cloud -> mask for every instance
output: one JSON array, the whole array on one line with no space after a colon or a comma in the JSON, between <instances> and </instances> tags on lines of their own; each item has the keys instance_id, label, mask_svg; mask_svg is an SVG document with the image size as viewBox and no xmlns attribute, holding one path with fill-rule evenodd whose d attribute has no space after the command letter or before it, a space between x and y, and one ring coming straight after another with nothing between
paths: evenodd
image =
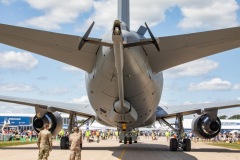
<instances>
[{"instance_id":1,"label":"cloud","mask_svg":"<svg viewBox=\"0 0 240 160\"><path fill-rule=\"evenodd\" d=\"M34 87L30 86L30 85L18 83L13 83L15 84L0 84L0 92L30 92L34 90Z\"/></svg>"},{"instance_id":2,"label":"cloud","mask_svg":"<svg viewBox=\"0 0 240 160\"><path fill-rule=\"evenodd\" d=\"M69 89L61 87L54 87L52 88L51 88L47 90L41 91L41 93L51 95L60 95L64 94L69 93Z\"/></svg>"},{"instance_id":3,"label":"cloud","mask_svg":"<svg viewBox=\"0 0 240 160\"><path fill-rule=\"evenodd\" d=\"M88 96L82 96L82 97L74 99L71 101L70 102L70 103L74 103L78 104L83 103L89 103L89 101Z\"/></svg>"},{"instance_id":4,"label":"cloud","mask_svg":"<svg viewBox=\"0 0 240 160\"><path fill-rule=\"evenodd\" d=\"M165 101L160 101L159 106L161 107L169 105L169 103Z\"/></svg>"},{"instance_id":5,"label":"cloud","mask_svg":"<svg viewBox=\"0 0 240 160\"><path fill-rule=\"evenodd\" d=\"M142 24L143 26L145 22L147 22L149 26L154 26L165 20L166 16L165 13L168 9L175 5L175 3L167 1L163 1L155 0L147 1L131 0L130 3L130 28L133 30L137 30ZM117 0L102 0L98 1L94 1L93 4L93 12L90 16L86 21L86 26L79 30L81 31L85 31L87 27L91 24L94 19L95 23L96 21L94 29L95 27L97 30L106 31L106 29L111 29L113 23L117 18ZM147 8L151 8L150 12L145 9Z\"/></svg>"},{"instance_id":6,"label":"cloud","mask_svg":"<svg viewBox=\"0 0 240 160\"><path fill-rule=\"evenodd\" d=\"M15 113L22 114L35 114L35 108L33 107L21 105L14 104L10 103L6 103L0 102L0 113L4 113L11 114L9 113L17 114Z\"/></svg>"},{"instance_id":7,"label":"cloud","mask_svg":"<svg viewBox=\"0 0 240 160\"><path fill-rule=\"evenodd\" d=\"M188 105L199 104L203 104L212 103L210 101L200 102L196 102L186 101L182 104L184 105Z\"/></svg>"},{"instance_id":8,"label":"cloud","mask_svg":"<svg viewBox=\"0 0 240 160\"><path fill-rule=\"evenodd\" d=\"M223 91L230 90L232 88L232 84L228 81L223 80L219 78L216 78L212 79L208 81L204 81L200 83L196 84L190 84L188 89L192 91L199 90L218 90Z\"/></svg>"},{"instance_id":9,"label":"cloud","mask_svg":"<svg viewBox=\"0 0 240 160\"><path fill-rule=\"evenodd\" d=\"M42 80L43 81L48 79L48 78L44 76L41 76L37 77L37 80Z\"/></svg>"},{"instance_id":10,"label":"cloud","mask_svg":"<svg viewBox=\"0 0 240 160\"><path fill-rule=\"evenodd\" d=\"M146 22L151 26L155 26L166 20L166 11L167 11L174 7L178 7L182 13L183 17L178 25L180 28L187 29L212 28L220 28L234 26L238 25L237 16L237 12L239 8L237 2L233 0L221 0L217 1L213 0L205 0L201 1L191 0L187 0L177 1L179 0L166 1L152 0L148 1L130 0L130 7L131 29L136 30ZM113 23L117 18L117 0L86 0L82 1L78 0L72 0L71 2L63 0L41 0L43 1L35 0L25 0L31 7L43 13L42 15L30 18L21 23L23 26L32 26L44 29L52 30L53 29L60 29L62 24L72 23L76 21L76 19L85 13L87 13L83 18L84 23L81 22L81 25L77 25L76 30L84 33L91 23L95 21L95 25L94 30L105 32L112 27ZM149 7L151 11L147 10Z\"/></svg>"},{"instance_id":11,"label":"cloud","mask_svg":"<svg viewBox=\"0 0 240 160\"><path fill-rule=\"evenodd\" d=\"M187 101L182 104L187 105L189 105L194 104L192 102L188 101Z\"/></svg>"},{"instance_id":12,"label":"cloud","mask_svg":"<svg viewBox=\"0 0 240 160\"><path fill-rule=\"evenodd\" d=\"M67 71L73 73L78 73L82 71L82 70L76 67L69 65L64 65L62 68L62 70Z\"/></svg>"},{"instance_id":13,"label":"cloud","mask_svg":"<svg viewBox=\"0 0 240 160\"><path fill-rule=\"evenodd\" d=\"M237 26L239 25L238 21L237 12L239 9L238 3L234 0L217 0L219 1L211 0L194 1L192 0L185 0L181 2L180 3L179 1L180 9L183 15L183 18L178 25L180 27L184 29L203 29L201 28L207 29L212 28L216 29L217 28L221 28Z\"/></svg>"},{"instance_id":14,"label":"cloud","mask_svg":"<svg viewBox=\"0 0 240 160\"><path fill-rule=\"evenodd\" d=\"M217 62L210 60L204 59L200 59L202 60L198 60L188 63L166 70L164 73L166 76L166 77L175 78L189 76L199 76L204 75L218 68L219 64Z\"/></svg>"},{"instance_id":15,"label":"cloud","mask_svg":"<svg viewBox=\"0 0 240 160\"><path fill-rule=\"evenodd\" d=\"M235 84L237 85L234 85L233 89L238 90L240 90L240 84Z\"/></svg>"},{"instance_id":16,"label":"cloud","mask_svg":"<svg viewBox=\"0 0 240 160\"><path fill-rule=\"evenodd\" d=\"M162 22L166 19L166 11L175 6L176 6L176 4L175 0L171 1L161 1L157 0L145 1L134 0L130 2L131 6L130 10L131 14L131 24L133 29L138 29L140 25L144 25L145 21L146 22L150 25L148 26L155 26Z\"/></svg>"},{"instance_id":17,"label":"cloud","mask_svg":"<svg viewBox=\"0 0 240 160\"><path fill-rule=\"evenodd\" d=\"M25 0L30 6L31 7L44 13L44 14L39 16L28 19L21 23L22 25L27 26L32 26L48 30L59 29L61 28L61 24L71 23L75 21L79 16L80 14L88 11L91 9L92 3L93 0L73 0L69 1L63 0L40 0L42 1L36 0Z\"/></svg>"},{"instance_id":18,"label":"cloud","mask_svg":"<svg viewBox=\"0 0 240 160\"><path fill-rule=\"evenodd\" d=\"M212 29L230 27L239 25L237 18L237 11L239 10L239 6L235 0L221 0L217 1L213 0L204 0L200 1L194 0L184 0L180 1L176 0L168 1L150 0L148 1L130 0L130 28L133 30L137 30L141 24L142 25L146 22L151 26L155 26L166 20L166 12L174 7L178 7L182 14L182 18L179 23L178 26L183 29ZM95 27L99 30L104 31L111 28L113 24L113 22L117 17L117 0L100 0L93 2L93 12L87 20L85 25L79 27L81 31L85 31L86 29L91 23L94 20L96 23ZM151 11L147 10L149 7Z\"/></svg>"},{"instance_id":19,"label":"cloud","mask_svg":"<svg viewBox=\"0 0 240 160\"><path fill-rule=\"evenodd\" d=\"M8 5L9 5L15 1L16 0L1 0L2 3Z\"/></svg>"},{"instance_id":20,"label":"cloud","mask_svg":"<svg viewBox=\"0 0 240 160\"><path fill-rule=\"evenodd\" d=\"M5 51L0 53L0 68L5 69L9 69L26 70L30 70L37 66L38 64L38 60L32 56L32 54L25 52L6 51Z\"/></svg>"},{"instance_id":21,"label":"cloud","mask_svg":"<svg viewBox=\"0 0 240 160\"><path fill-rule=\"evenodd\" d=\"M240 100L240 96L239 98L236 99L239 100Z\"/></svg>"}]
</instances>

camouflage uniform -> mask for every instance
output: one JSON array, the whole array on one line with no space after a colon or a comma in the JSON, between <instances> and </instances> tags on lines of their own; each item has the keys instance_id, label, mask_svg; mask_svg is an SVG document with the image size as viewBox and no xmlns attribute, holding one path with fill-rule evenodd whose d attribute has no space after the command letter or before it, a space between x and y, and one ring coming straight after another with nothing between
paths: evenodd
<instances>
[{"instance_id":1,"label":"camouflage uniform","mask_svg":"<svg viewBox=\"0 0 240 160\"><path fill-rule=\"evenodd\" d=\"M38 160L47 160L49 155L49 153L52 149L52 135L50 131L43 129L45 130L40 131L39 133L37 145L38 145L39 151Z\"/></svg>"},{"instance_id":2,"label":"camouflage uniform","mask_svg":"<svg viewBox=\"0 0 240 160\"><path fill-rule=\"evenodd\" d=\"M74 132L74 133L70 135L69 140L71 144L70 151L71 151L70 155L69 160L81 160L81 150L80 145L82 142L82 132L80 131L81 132L76 133L78 132Z\"/></svg>"}]
</instances>

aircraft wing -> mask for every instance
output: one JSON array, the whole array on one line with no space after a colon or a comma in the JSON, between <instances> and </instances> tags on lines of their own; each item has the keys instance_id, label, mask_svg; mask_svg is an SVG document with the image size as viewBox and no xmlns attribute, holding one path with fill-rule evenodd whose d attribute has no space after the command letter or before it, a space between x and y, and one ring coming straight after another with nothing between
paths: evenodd
<instances>
[{"instance_id":1,"label":"aircraft wing","mask_svg":"<svg viewBox=\"0 0 240 160\"><path fill-rule=\"evenodd\" d=\"M238 100L234 101L223 102L213 103L206 103L198 104L180 105L176 105L162 106L157 108L157 119L162 118L171 118L176 117L177 114L187 115L194 114L200 114L204 111L209 111L214 110L225 109L229 108L240 107L240 101Z\"/></svg>"},{"instance_id":2,"label":"aircraft wing","mask_svg":"<svg viewBox=\"0 0 240 160\"><path fill-rule=\"evenodd\" d=\"M95 117L95 113L90 104L79 104L65 103L48 101L38 100L22 98L13 97L5 96L1 96L0 94L0 101L5 102L13 103L18 104L25 105L33 107L39 107L43 109L46 109L51 112L60 111L58 112L68 113L73 112L80 116L87 117Z\"/></svg>"},{"instance_id":3,"label":"aircraft wing","mask_svg":"<svg viewBox=\"0 0 240 160\"><path fill-rule=\"evenodd\" d=\"M152 68L153 72L157 73L159 72L178 65L198 59L204 57L228 50L236 48L240 46L240 26L235 28L231 28L211 31L196 33L181 35L165 37L160 37L155 40L159 43L160 50L159 54L154 44L150 44L142 45L145 51L148 55L149 63Z\"/></svg>"},{"instance_id":4,"label":"aircraft wing","mask_svg":"<svg viewBox=\"0 0 240 160\"><path fill-rule=\"evenodd\" d=\"M83 47L79 52L78 47L80 40L81 42L81 37L77 36L56 33L38 30L20 27L7 25L3 24L0 24L0 43L19 48L25 50L47 57L54 59L79 68L90 73L95 65L96 59L96 54L99 48L99 44L85 43ZM87 39L89 40L93 40L94 42L101 41L100 39Z\"/></svg>"}]
</instances>

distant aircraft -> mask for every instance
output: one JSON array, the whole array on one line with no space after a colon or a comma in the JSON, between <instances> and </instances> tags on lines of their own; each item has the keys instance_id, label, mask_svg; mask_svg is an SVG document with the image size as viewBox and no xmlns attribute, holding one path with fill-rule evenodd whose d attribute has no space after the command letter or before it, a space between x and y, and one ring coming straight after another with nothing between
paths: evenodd
<instances>
[{"instance_id":1,"label":"distant aircraft","mask_svg":"<svg viewBox=\"0 0 240 160\"><path fill-rule=\"evenodd\" d=\"M157 120L171 127L179 136L170 140L170 150L175 151L179 148L183 148L184 151L191 151L191 143L190 139L183 139L181 136L184 131L182 121L184 115L198 113L199 115L194 120L192 129L200 137L207 138L211 138L217 135L221 129L221 124L217 115L218 109L230 108L239 106L239 101L235 101L216 103L184 105L174 106L158 106L161 97L163 86L163 71L172 67L204 57L228 50L236 48L240 46L240 27L181 35L155 38L148 25L142 26L136 32L130 30L129 6L129 0L118 0L118 19L113 22L112 32L102 39L90 38L89 35L94 25L94 21L82 38L81 37L38 30L8 25L4 24L0 24L0 43L12 46L54 59L79 68L86 71L86 84L88 96L90 104L73 104L53 102L11 97L0 96L1 101L27 105L35 107L36 111L33 126L38 131L42 130L44 123L51 123L50 131L54 134L58 133L62 127L62 119L58 111L70 114L70 120L69 131L74 126L77 115L88 117L87 121L94 119L102 124L116 127L121 131L120 140L130 144L137 141L130 133L131 129L150 125ZM173 128L165 119L176 117L177 127ZM67 148L67 139L62 138L61 143L61 148ZM144 35L147 30L151 38L145 38Z\"/></svg>"}]
</instances>

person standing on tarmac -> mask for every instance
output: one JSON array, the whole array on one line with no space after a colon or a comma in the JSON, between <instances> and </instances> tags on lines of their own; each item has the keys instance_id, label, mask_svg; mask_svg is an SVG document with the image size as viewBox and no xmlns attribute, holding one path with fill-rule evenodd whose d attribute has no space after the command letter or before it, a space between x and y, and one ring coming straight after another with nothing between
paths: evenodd
<instances>
[{"instance_id":1,"label":"person standing on tarmac","mask_svg":"<svg viewBox=\"0 0 240 160\"><path fill-rule=\"evenodd\" d=\"M98 130L96 131L97 143L101 142L100 141L100 131Z\"/></svg>"},{"instance_id":2,"label":"person standing on tarmac","mask_svg":"<svg viewBox=\"0 0 240 160\"><path fill-rule=\"evenodd\" d=\"M116 142L118 139L118 135L119 133L116 129L115 134Z\"/></svg>"},{"instance_id":3,"label":"person standing on tarmac","mask_svg":"<svg viewBox=\"0 0 240 160\"><path fill-rule=\"evenodd\" d=\"M82 142L82 134L81 129L80 131L78 127L74 127L74 133L71 134L69 138L69 141L71 145L70 149L71 153L70 154L69 160L81 160L81 148L80 146Z\"/></svg>"},{"instance_id":4,"label":"person standing on tarmac","mask_svg":"<svg viewBox=\"0 0 240 160\"><path fill-rule=\"evenodd\" d=\"M87 138L87 142L90 142L90 137L91 133L88 129L85 134L86 138Z\"/></svg>"},{"instance_id":5,"label":"person standing on tarmac","mask_svg":"<svg viewBox=\"0 0 240 160\"><path fill-rule=\"evenodd\" d=\"M165 135L168 143L170 136L170 132L167 130L165 133Z\"/></svg>"},{"instance_id":6,"label":"person standing on tarmac","mask_svg":"<svg viewBox=\"0 0 240 160\"><path fill-rule=\"evenodd\" d=\"M38 137L37 145L39 150L38 160L47 160L49 156L49 152L53 151L52 150L52 135L50 131L48 131L49 127L49 124L45 124L44 126L44 130L40 131Z\"/></svg>"}]
</instances>

